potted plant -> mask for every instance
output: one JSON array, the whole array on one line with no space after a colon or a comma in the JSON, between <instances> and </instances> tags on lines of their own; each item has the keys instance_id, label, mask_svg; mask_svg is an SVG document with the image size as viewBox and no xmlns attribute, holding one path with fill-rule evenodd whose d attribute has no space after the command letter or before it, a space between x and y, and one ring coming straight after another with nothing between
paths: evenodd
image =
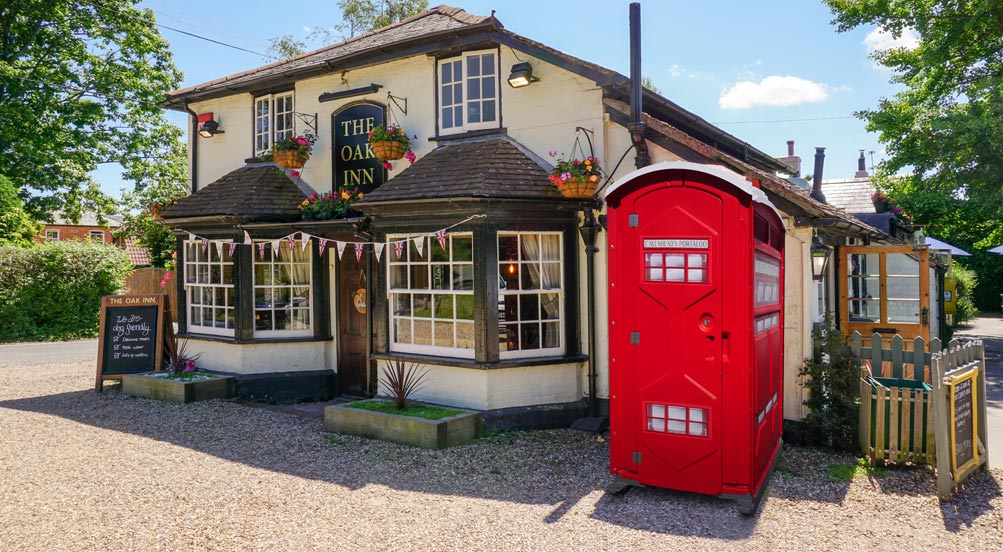
<instances>
[{"instance_id":1,"label":"potted plant","mask_svg":"<svg viewBox=\"0 0 1003 552\"><path fill-rule=\"evenodd\" d=\"M338 218L344 218L348 215L351 208L351 203L365 196L356 188L350 189L346 188L337 193L327 192L321 196L314 192L298 206L303 220L328 220Z\"/></svg>"},{"instance_id":2,"label":"potted plant","mask_svg":"<svg viewBox=\"0 0 1003 552\"><path fill-rule=\"evenodd\" d=\"M272 158L276 164L285 169L295 169L302 168L309 157L316 139L312 134L306 133L304 135L292 136L284 138L275 142L270 153Z\"/></svg>"},{"instance_id":3,"label":"potted plant","mask_svg":"<svg viewBox=\"0 0 1003 552\"><path fill-rule=\"evenodd\" d=\"M881 192L874 192L871 197L876 213L883 213L889 211L891 207L891 201L888 196Z\"/></svg>"},{"instance_id":4,"label":"potted plant","mask_svg":"<svg viewBox=\"0 0 1003 552\"><path fill-rule=\"evenodd\" d=\"M150 373L124 374L122 380L122 392L128 395L178 403L185 403L202 400L231 398L235 396L236 380L231 376L224 376L207 372L199 371L196 363L200 354L191 355L187 351L187 341L179 344L177 339L172 336L165 338L166 357L164 361L166 369Z\"/></svg>"},{"instance_id":5,"label":"potted plant","mask_svg":"<svg viewBox=\"0 0 1003 552\"><path fill-rule=\"evenodd\" d=\"M594 194L602 175L602 171L599 159L591 156L583 160L576 159L566 160L557 156L557 152L552 150L549 155L555 158L555 166L548 178L566 198L588 198Z\"/></svg>"},{"instance_id":6,"label":"potted plant","mask_svg":"<svg viewBox=\"0 0 1003 552\"><path fill-rule=\"evenodd\" d=\"M410 147L411 141L406 131L396 124L386 127L377 124L367 135L375 157L385 161L397 160L407 157L410 162L414 162L415 157Z\"/></svg>"}]
</instances>

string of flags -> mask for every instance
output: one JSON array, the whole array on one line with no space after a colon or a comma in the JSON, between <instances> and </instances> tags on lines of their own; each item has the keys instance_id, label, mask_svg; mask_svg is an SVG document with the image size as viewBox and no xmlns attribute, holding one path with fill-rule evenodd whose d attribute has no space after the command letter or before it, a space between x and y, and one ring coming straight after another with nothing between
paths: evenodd
<instances>
[{"instance_id":1,"label":"string of flags","mask_svg":"<svg viewBox=\"0 0 1003 552\"><path fill-rule=\"evenodd\" d=\"M254 242L245 229L243 244L256 247L260 259L264 259L265 253L270 248L276 257L280 256L282 240L287 240L290 251L295 245L298 233L301 250L305 250L312 240L317 241L319 256L323 257L326 250L333 244L339 259L343 258L344 253L351 244L357 262L361 262L366 246L371 246L378 262L382 262L382 255L388 243L384 242L352 242L325 238L298 231L283 237L267 241ZM445 251L447 247L447 234L449 230L478 218L485 218L484 213L469 217L459 222L431 233L413 234L391 242L396 259L400 260L409 240L413 243L419 255L424 256L425 237L434 237L440 248ZM200 244L203 253L207 252L210 245L215 247L219 256L223 258L224 246L228 257L232 258L238 245L236 241L211 239L188 232L189 241Z\"/></svg>"}]
</instances>

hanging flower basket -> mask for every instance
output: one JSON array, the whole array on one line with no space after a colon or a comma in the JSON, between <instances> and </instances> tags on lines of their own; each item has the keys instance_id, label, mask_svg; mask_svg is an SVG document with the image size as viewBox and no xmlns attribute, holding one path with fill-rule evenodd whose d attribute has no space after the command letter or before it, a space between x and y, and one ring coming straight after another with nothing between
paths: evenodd
<instances>
[{"instance_id":1,"label":"hanging flower basket","mask_svg":"<svg viewBox=\"0 0 1003 552\"><path fill-rule=\"evenodd\" d=\"M306 162L309 158L309 154L302 154L295 150L279 150L273 152L273 161L279 166L285 169L298 169L303 168Z\"/></svg>"},{"instance_id":2,"label":"hanging flower basket","mask_svg":"<svg viewBox=\"0 0 1003 552\"><path fill-rule=\"evenodd\" d=\"M594 175L592 176L573 176L564 181L559 187L560 192L564 197L573 198L587 198L592 197L595 193L600 177Z\"/></svg>"},{"instance_id":3,"label":"hanging flower basket","mask_svg":"<svg viewBox=\"0 0 1003 552\"><path fill-rule=\"evenodd\" d=\"M397 160L402 159L405 155L409 148L409 143L401 141L373 141L371 144L374 155L379 159L386 161Z\"/></svg>"}]
</instances>

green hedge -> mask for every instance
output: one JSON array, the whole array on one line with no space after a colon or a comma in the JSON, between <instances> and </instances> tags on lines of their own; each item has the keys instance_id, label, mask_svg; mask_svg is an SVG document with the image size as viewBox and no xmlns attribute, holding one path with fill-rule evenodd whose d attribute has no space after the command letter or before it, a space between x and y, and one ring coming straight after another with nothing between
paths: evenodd
<instances>
[{"instance_id":1,"label":"green hedge","mask_svg":"<svg viewBox=\"0 0 1003 552\"><path fill-rule=\"evenodd\" d=\"M73 339L96 336L98 332L101 297L119 292L133 269L125 251L115 247L86 242L59 242L30 248L0 247L0 342Z\"/></svg>"}]
</instances>

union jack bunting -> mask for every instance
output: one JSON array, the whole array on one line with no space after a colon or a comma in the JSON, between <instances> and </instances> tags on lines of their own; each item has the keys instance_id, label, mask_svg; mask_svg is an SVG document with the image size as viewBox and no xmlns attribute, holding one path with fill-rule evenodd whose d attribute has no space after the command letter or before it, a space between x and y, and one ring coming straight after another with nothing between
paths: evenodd
<instances>
[{"instance_id":1,"label":"union jack bunting","mask_svg":"<svg viewBox=\"0 0 1003 552\"><path fill-rule=\"evenodd\" d=\"M290 250L291 252L295 243L295 236L294 234L290 234L287 238L289 244Z\"/></svg>"},{"instance_id":2,"label":"union jack bunting","mask_svg":"<svg viewBox=\"0 0 1003 552\"><path fill-rule=\"evenodd\" d=\"M435 236L441 248L446 252L446 235L447 229L442 229L435 232Z\"/></svg>"},{"instance_id":3,"label":"union jack bunting","mask_svg":"<svg viewBox=\"0 0 1003 552\"><path fill-rule=\"evenodd\" d=\"M327 246L328 240L326 239L320 239L319 242L319 256L323 256L326 248Z\"/></svg>"},{"instance_id":4,"label":"union jack bunting","mask_svg":"<svg viewBox=\"0 0 1003 552\"><path fill-rule=\"evenodd\" d=\"M228 255L229 257L233 257L236 248L238 244L236 242L232 242L228 244Z\"/></svg>"},{"instance_id":5,"label":"union jack bunting","mask_svg":"<svg viewBox=\"0 0 1003 552\"><path fill-rule=\"evenodd\" d=\"M354 249L357 262L361 262L361 258L363 253L364 245L363 243L354 243Z\"/></svg>"},{"instance_id":6,"label":"union jack bunting","mask_svg":"<svg viewBox=\"0 0 1003 552\"><path fill-rule=\"evenodd\" d=\"M266 242L259 242L258 245L259 258L263 261L264 259L264 255L266 244L267 246Z\"/></svg>"},{"instance_id":7,"label":"union jack bunting","mask_svg":"<svg viewBox=\"0 0 1003 552\"><path fill-rule=\"evenodd\" d=\"M281 239L277 239L272 242L272 244L273 254L276 259L278 259L280 255L280 251Z\"/></svg>"},{"instance_id":8,"label":"union jack bunting","mask_svg":"<svg viewBox=\"0 0 1003 552\"><path fill-rule=\"evenodd\" d=\"M206 238L201 238L201 244L203 253L207 253L206 252L208 248L209 240Z\"/></svg>"},{"instance_id":9,"label":"union jack bunting","mask_svg":"<svg viewBox=\"0 0 1003 552\"><path fill-rule=\"evenodd\" d=\"M406 241L399 241L394 244L395 255L396 254L396 259L400 260L403 252Z\"/></svg>"}]
</instances>

